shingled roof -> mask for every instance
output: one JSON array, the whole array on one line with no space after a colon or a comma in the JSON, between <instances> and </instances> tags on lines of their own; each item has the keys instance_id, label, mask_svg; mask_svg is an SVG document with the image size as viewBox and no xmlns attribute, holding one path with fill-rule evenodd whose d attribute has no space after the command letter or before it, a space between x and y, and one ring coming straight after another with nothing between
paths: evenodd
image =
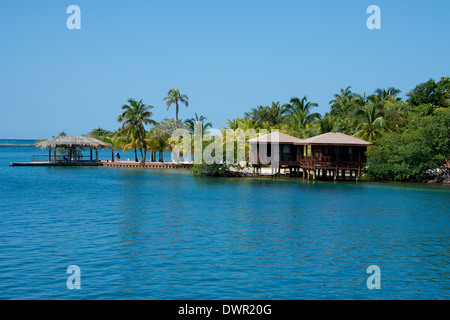
<instances>
[{"instance_id":1,"label":"shingled roof","mask_svg":"<svg viewBox=\"0 0 450 320\"><path fill-rule=\"evenodd\" d=\"M341 133L330 132L324 134L305 139L295 143L297 145L326 145L349 146L369 146L373 144L373 143L363 140L356 138L352 136Z\"/></svg>"},{"instance_id":2,"label":"shingled roof","mask_svg":"<svg viewBox=\"0 0 450 320\"><path fill-rule=\"evenodd\" d=\"M288 135L277 131L269 134L268 134L251 139L247 140L247 142L252 143L268 143L277 142L280 144L293 144L297 143L302 142L302 140L298 138Z\"/></svg>"}]
</instances>

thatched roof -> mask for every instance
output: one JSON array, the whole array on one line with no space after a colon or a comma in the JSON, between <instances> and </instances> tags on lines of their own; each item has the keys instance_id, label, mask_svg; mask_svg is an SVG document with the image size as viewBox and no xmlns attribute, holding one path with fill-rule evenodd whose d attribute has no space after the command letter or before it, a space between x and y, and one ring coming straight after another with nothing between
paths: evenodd
<instances>
[{"instance_id":1,"label":"thatched roof","mask_svg":"<svg viewBox=\"0 0 450 320\"><path fill-rule=\"evenodd\" d=\"M102 148L112 148L109 144L91 137L75 136L58 136L51 139L43 141L37 143L35 146L42 149L63 147L67 148L72 147L77 147L84 148L86 147L95 149Z\"/></svg>"},{"instance_id":2,"label":"thatched roof","mask_svg":"<svg viewBox=\"0 0 450 320\"><path fill-rule=\"evenodd\" d=\"M372 143L341 133L330 132L303 140L294 144L299 145L326 145L347 146L368 146L372 145Z\"/></svg>"},{"instance_id":3,"label":"thatched roof","mask_svg":"<svg viewBox=\"0 0 450 320\"><path fill-rule=\"evenodd\" d=\"M302 142L302 140L280 132L273 132L269 134L267 134L262 136L247 140L247 142L252 143L272 143L272 141L277 142L280 144L293 144L298 142Z\"/></svg>"}]
</instances>

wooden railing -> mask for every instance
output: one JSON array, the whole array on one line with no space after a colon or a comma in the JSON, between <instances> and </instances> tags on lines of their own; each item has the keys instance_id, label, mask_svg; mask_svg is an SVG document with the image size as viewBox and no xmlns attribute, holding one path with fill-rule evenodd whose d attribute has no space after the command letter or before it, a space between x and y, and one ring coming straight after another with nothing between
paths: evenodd
<instances>
[{"instance_id":1,"label":"wooden railing","mask_svg":"<svg viewBox=\"0 0 450 320\"><path fill-rule=\"evenodd\" d=\"M323 156L317 159L311 155L310 157L305 157L300 160L300 167L310 169L338 169L336 168L343 169L360 169L366 165L359 161L345 161L341 160L337 161L332 158L328 156Z\"/></svg>"},{"instance_id":2,"label":"wooden railing","mask_svg":"<svg viewBox=\"0 0 450 320\"><path fill-rule=\"evenodd\" d=\"M55 162L55 158L53 154L51 156L47 155L32 155L32 162ZM90 156L86 156L85 155L81 156L73 157L71 162L84 162L91 161ZM56 155L56 162L64 162L63 156L60 155ZM92 161L97 161L94 159L92 159ZM68 160L65 162L69 162Z\"/></svg>"}]
</instances>

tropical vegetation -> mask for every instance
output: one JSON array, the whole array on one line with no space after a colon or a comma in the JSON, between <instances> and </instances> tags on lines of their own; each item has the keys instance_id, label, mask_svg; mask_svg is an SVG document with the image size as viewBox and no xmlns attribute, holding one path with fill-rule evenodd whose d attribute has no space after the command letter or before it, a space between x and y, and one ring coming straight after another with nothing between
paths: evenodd
<instances>
[{"instance_id":1,"label":"tropical vegetation","mask_svg":"<svg viewBox=\"0 0 450 320\"><path fill-rule=\"evenodd\" d=\"M400 97L401 91L396 87L379 88L370 94L353 92L351 85L341 89L329 101L330 111L322 115L316 111L318 104L304 95L294 96L287 102L274 101L266 105L260 105L238 116L226 120L225 125L220 128L222 135L223 158L226 158L225 142L227 138L227 131L240 129L245 132L253 131L256 135L277 130L302 139L329 132L340 132L375 143L367 152L368 162L367 176L378 180L422 181L432 172L444 164L450 157L449 144L449 135L450 77L445 77L437 81L431 79L418 85L405 95L405 101ZM135 154L135 161L146 161L146 154L149 153L152 161L162 161L164 152L172 152L179 141L171 141L171 136L174 130L182 128L188 130L192 136L192 149L195 135L200 133L194 126L200 124L202 149L203 151L219 137L208 134L213 126L204 115L197 115L184 121L179 120L179 106L183 104L188 106L188 96L177 89L172 87L163 100L168 108L175 105L175 119L167 118L158 122L153 119L153 106L144 104L142 100L129 99L127 104L122 105L122 113L117 117L121 125L117 131L110 131L99 128L92 130L89 135L109 143L112 147L112 160L114 153L114 149L133 150ZM214 167L204 165L206 170L196 167L196 173L228 171L227 167L219 168L220 164ZM248 145L245 145L245 155L248 160ZM233 154L237 154L237 146Z\"/></svg>"}]
</instances>

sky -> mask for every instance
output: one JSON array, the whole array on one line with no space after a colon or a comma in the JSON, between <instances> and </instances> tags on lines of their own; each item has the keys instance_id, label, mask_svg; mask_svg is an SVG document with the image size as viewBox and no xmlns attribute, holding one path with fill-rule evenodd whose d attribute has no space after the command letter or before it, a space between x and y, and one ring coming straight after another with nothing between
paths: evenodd
<instances>
[{"instance_id":1,"label":"sky","mask_svg":"<svg viewBox=\"0 0 450 320\"><path fill-rule=\"evenodd\" d=\"M370 94L378 88L399 87L402 98L419 83L450 75L450 1L350 0L284 1L246 0L208 1L186 0L161 1L143 0L114 1L94 0L0 0L0 139L35 139L50 138L64 130L68 135L82 135L97 127L115 131L121 125L116 121L122 106L130 97L153 106L153 118L157 121L176 115L173 105L168 111L163 99L173 86L189 97L189 107L181 106L179 117L184 121L196 114L205 116L216 128L225 125L227 119L235 118L260 105L270 105L272 101L286 103L293 97L307 96L308 100L320 104L315 111L323 114L330 110L329 102L340 89L351 85L353 92ZM66 22L70 15L66 12L69 5L78 5L81 11L81 30L68 30ZM378 5L381 11L381 29L369 30L365 24L370 15L366 12L369 5Z\"/></svg>"}]
</instances>

